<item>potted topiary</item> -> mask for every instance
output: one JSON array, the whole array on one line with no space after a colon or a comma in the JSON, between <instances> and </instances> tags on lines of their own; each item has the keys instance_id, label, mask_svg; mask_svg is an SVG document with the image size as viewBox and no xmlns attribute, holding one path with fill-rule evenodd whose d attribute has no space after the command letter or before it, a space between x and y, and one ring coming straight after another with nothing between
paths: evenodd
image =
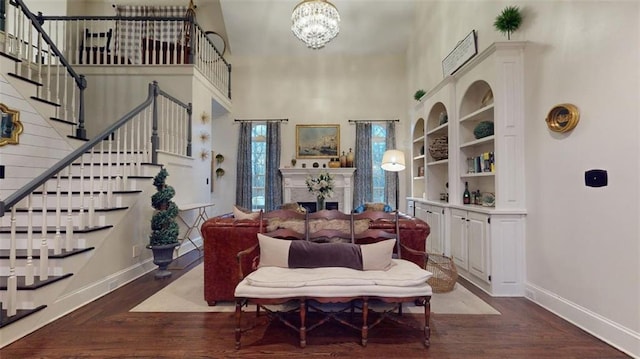
<instances>
[{"instance_id":1,"label":"potted topiary","mask_svg":"<svg viewBox=\"0 0 640 359\"><path fill-rule=\"evenodd\" d=\"M521 24L522 20L522 15L519 8L516 6L507 6L496 18L494 23L494 27L503 34L507 33L508 40L510 40L510 34L517 30Z\"/></svg>"},{"instance_id":2,"label":"potted topiary","mask_svg":"<svg viewBox=\"0 0 640 359\"><path fill-rule=\"evenodd\" d=\"M179 244L178 238L179 228L176 218L178 213L178 207L172 200L175 194L174 188L166 184L167 170L163 167L155 177L153 183L157 191L151 198L152 207L156 210L153 215L151 221L151 230L150 241L147 247L153 251L154 259L153 263L159 266L155 276L157 278L165 278L171 276L171 272L167 270L168 265L173 261L173 251Z\"/></svg>"}]
</instances>

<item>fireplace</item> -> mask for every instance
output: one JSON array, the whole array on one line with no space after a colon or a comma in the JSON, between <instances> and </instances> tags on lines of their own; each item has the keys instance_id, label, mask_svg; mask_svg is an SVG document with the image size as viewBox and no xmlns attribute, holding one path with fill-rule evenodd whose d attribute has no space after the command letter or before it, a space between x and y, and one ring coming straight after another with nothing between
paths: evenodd
<instances>
[{"instance_id":1,"label":"fireplace","mask_svg":"<svg viewBox=\"0 0 640 359\"><path fill-rule=\"evenodd\" d=\"M298 204L306 209L308 213L312 213L317 211L317 202L297 202ZM339 202L325 202L325 209L330 210L339 210Z\"/></svg>"},{"instance_id":2,"label":"fireplace","mask_svg":"<svg viewBox=\"0 0 640 359\"><path fill-rule=\"evenodd\" d=\"M280 168L283 178L283 195L284 203L298 202L303 204L307 203L310 207L316 208L316 199L313 193L309 192L305 181L308 176L316 176L322 172L328 172L334 179L334 192L332 197L328 198L325 205L327 209L338 209L345 213L350 213L353 207L353 186L352 179L355 168ZM337 208L332 207L337 205Z\"/></svg>"}]
</instances>

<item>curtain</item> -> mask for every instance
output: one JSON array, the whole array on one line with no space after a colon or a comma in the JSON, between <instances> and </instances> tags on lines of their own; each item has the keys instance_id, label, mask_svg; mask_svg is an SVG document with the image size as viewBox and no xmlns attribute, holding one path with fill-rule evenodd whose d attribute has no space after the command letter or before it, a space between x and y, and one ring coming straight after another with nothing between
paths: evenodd
<instances>
[{"instance_id":1,"label":"curtain","mask_svg":"<svg viewBox=\"0 0 640 359\"><path fill-rule=\"evenodd\" d=\"M237 167L236 204L247 209L252 209L252 164L251 160L252 150L251 136L252 130L252 124L249 122L241 122L240 127L238 144Z\"/></svg>"},{"instance_id":2,"label":"curtain","mask_svg":"<svg viewBox=\"0 0 640 359\"><path fill-rule=\"evenodd\" d=\"M394 206L398 203L396 196L399 184L398 182L399 173L397 172L385 171L385 190L384 199L386 203ZM385 146L386 150L396 149L395 128L395 121L391 121L387 123L386 129L386 133ZM397 210L399 208L394 208Z\"/></svg>"},{"instance_id":3,"label":"curtain","mask_svg":"<svg viewBox=\"0 0 640 359\"><path fill-rule=\"evenodd\" d=\"M372 178L373 174L372 165L372 148L371 137L372 127L371 123L363 123L357 122L356 128L355 160L354 165L356 169L354 176L353 203L353 209L366 202L371 202L373 197L373 191Z\"/></svg>"},{"instance_id":4,"label":"curtain","mask_svg":"<svg viewBox=\"0 0 640 359\"><path fill-rule=\"evenodd\" d=\"M266 142L265 195L265 211L275 210L279 208L283 201L282 186L282 177L279 170L280 164L281 147L280 142L280 122L267 121Z\"/></svg>"},{"instance_id":5,"label":"curtain","mask_svg":"<svg viewBox=\"0 0 640 359\"><path fill-rule=\"evenodd\" d=\"M116 36L115 47L117 56L121 56L127 59L133 64L138 64L142 63L142 42L148 39L159 41L179 44L183 42L184 36L184 21L151 21L138 20L134 21L118 20L116 23ZM126 17L185 17L188 8L184 6L127 6L116 6L116 15Z\"/></svg>"}]
</instances>

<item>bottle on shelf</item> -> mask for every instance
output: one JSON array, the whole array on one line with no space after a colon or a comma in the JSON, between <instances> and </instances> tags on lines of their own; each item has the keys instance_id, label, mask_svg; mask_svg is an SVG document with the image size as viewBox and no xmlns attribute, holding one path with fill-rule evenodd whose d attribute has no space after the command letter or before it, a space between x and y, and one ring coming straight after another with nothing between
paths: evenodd
<instances>
[{"instance_id":1,"label":"bottle on shelf","mask_svg":"<svg viewBox=\"0 0 640 359\"><path fill-rule=\"evenodd\" d=\"M352 152L352 148L350 148L348 154L347 153L346 163L347 167L353 167L354 165L355 154Z\"/></svg>"},{"instance_id":2,"label":"bottle on shelf","mask_svg":"<svg viewBox=\"0 0 640 359\"><path fill-rule=\"evenodd\" d=\"M342 150L342 155L340 157L340 167L347 167L347 157L344 150L343 152Z\"/></svg>"},{"instance_id":3,"label":"bottle on shelf","mask_svg":"<svg viewBox=\"0 0 640 359\"><path fill-rule=\"evenodd\" d=\"M468 182L465 182L465 189L463 193L463 204L471 204L471 196L470 192L468 188Z\"/></svg>"}]
</instances>

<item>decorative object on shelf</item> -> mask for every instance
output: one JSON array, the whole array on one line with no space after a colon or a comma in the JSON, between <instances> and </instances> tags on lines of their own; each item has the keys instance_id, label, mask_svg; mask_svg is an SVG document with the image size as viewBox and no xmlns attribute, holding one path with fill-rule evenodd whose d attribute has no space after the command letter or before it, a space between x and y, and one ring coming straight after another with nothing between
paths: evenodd
<instances>
[{"instance_id":1,"label":"decorative object on shelf","mask_svg":"<svg viewBox=\"0 0 640 359\"><path fill-rule=\"evenodd\" d=\"M292 167L296 167L295 166L297 162L297 161L294 157L293 159L292 157L291 162Z\"/></svg>"},{"instance_id":2,"label":"decorative object on shelf","mask_svg":"<svg viewBox=\"0 0 640 359\"><path fill-rule=\"evenodd\" d=\"M200 140L204 143L208 141L210 137L209 133L202 131L200 134Z\"/></svg>"},{"instance_id":3,"label":"decorative object on shelf","mask_svg":"<svg viewBox=\"0 0 640 359\"><path fill-rule=\"evenodd\" d=\"M425 173L424 172L424 166L419 166L418 169L418 177L424 177Z\"/></svg>"},{"instance_id":4,"label":"decorative object on shelf","mask_svg":"<svg viewBox=\"0 0 640 359\"><path fill-rule=\"evenodd\" d=\"M179 227L176 218L178 214L178 207L172 200L175 194L174 188L166 183L166 178L169 172L163 167L155 177L153 184L157 191L151 198L151 204L155 211L151 220L151 233L147 247L152 250L154 258L154 264L158 265L158 269L155 274L155 279L170 277L171 273L167 268L169 264L173 261L173 252L175 247L179 245L178 237L179 233Z\"/></svg>"},{"instance_id":5,"label":"decorative object on shelf","mask_svg":"<svg viewBox=\"0 0 640 359\"><path fill-rule=\"evenodd\" d=\"M510 40L510 36L512 32L516 31L522 23L522 16L518 7L516 6L506 6L502 11L499 16L497 16L494 23L494 27L503 34L507 33L508 40Z\"/></svg>"},{"instance_id":6,"label":"decorative object on shelf","mask_svg":"<svg viewBox=\"0 0 640 359\"><path fill-rule=\"evenodd\" d=\"M471 204L471 194L468 188L468 182L465 182L465 188L463 194L463 204Z\"/></svg>"},{"instance_id":7,"label":"decorative object on shelf","mask_svg":"<svg viewBox=\"0 0 640 359\"><path fill-rule=\"evenodd\" d=\"M325 208L325 199L331 197L333 193L334 181L333 177L329 173L325 172L321 172L317 177L308 176L305 181L309 192L316 196L317 204L316 210L319 211Z\"/></svg>"},{"instance_id":8,"label":"decorative object on shelf","mask_svg":"<svg viewBox=\"0 0 640 359\"><path fill-rule=\"evenodd\" d=\"M550 130L561 133L569 131L576 127L579 121L579 110L575 105L569 104L560 104L553 107L549 112L545 120Z\"/></svg>"},{"instance_id":9,"label":"decorative object on shelf","mask_svg":"<svg viewBox=\"0 0 640 359\"><path fill-rule=\"evenodd\" d=\"M420 149L420 155L424 155L425 153L425 147L423 144Z\"/></svg>"},{"instance_id":10,"label":"decorative object on shelf","mask_svg":"<svg viewBox=\"0 0 640 359\"><path fill-rule=\"evenodd\" d=\"M429 153L432 158L436 161L448 159L448 136L444 135L446 136L435 137L429 146Z\"/></svg>"},{"instance_id":11,"label":"decorative object on shelf","mask_svg":"<svg viewBox=\"0 0 640 359\"><path fill-rule=\"evenodd\" d=\"M306 166L306 163L302 163L301 167L302 165L302 168L306 168L307 164Z\"/></svg>"},{"instance_id":12,"label":"decorative object on shelf","mask_svg":"<svg viewBox=\"0 0 640 359\"><path fill-rule=\"evenodd\" d=\"M331 158L339 156L340 132L340 124L333 124L331 125L296 125L296 158Z\"/></svg>"},{"instance_id":13,"label":"decorative object on shelf","mask_svg":"<svg viewBox=\"0 0 640 359\"><path fill-rule=\"evenodd\" d=\"M482 206L489 207L494 207L495 205L495 196L493 193L489 192L486 192L482 194Z\"/></svg>"},{"instance_id":14,"label":"decorative object on shelf","mask_svg":"<svg viewBox=\"0 0 640 359\"><path fill-rule=\"evenodd\" d=\"M443 111L444 112L440 112L439 117L439 125L442 125L448 122L448 115L447 113Z\"/></svg>"},{"instance_id":15,"label":"decorative object on shelf","mask_svg":"<svg viewBox=\"0 0 640 359\"><path fill-rule=\"evenodd\" d=\"M339 27L340 17L337 9L332 3L327 0L303 0L294 8L291 16L292 24L291 29L295 36L306 44L310 49L320 49L339 34Z\"/></svg>"},{"instance_id":16,"label":"decorative object on shelf","mask_svg":"<svg viewBox=\"0 0 640 359\"><path fill-rule=\"evenodd\" d=\"M217 168L216 171L216 177L221 177L225 174L225 170L221 168Z\"/></svg>"},{"instance_id":17,"label":"decorative object on shelf","mask_svg":"<svg viewBox=\"0 0 640 359\"><path fill-rule=\"evenodd\" d=\"M346 158L346 167L354 167L355 154L352 152L352 148L349 148L349 151Z\"/></svg>"},{"instance_id":18,"label":"decorative object on shelf","mask_svg":"<svg viewBox=\"0 0 640 359\"><path fill-rule=\"evenodd\" d=\"M474 129L474 135L476 139L480 139L489 136L494 135L494 123L491 121L482 121L478 123Z\"/></svg>"},{"instance_id":19,"label":"decorative object on shelf","mask_svg":"<svg viewBox=\"0 0 640 359\"><path fill-rule=\"evenodd\" d=\"M222 164L220 163L224 162L224 156L221 154L217 154L215 158L216 158L216 162L219 164Z\"/></svg>"},{"instance_id":20,"label":"decorative object on shelf","mask_svg":"<svg viewBox=\"0 0 640 359\"><path fill-rule=\"evenodd\" d=\"M0 130L0 147L9 144L19 144L19 136L23 131L23 125L19 118L20 116L20 112L16 110L11 109L4 104L0 104L0 113L1 117Z\"/></svg>"},{"instance_id":21,"label":"decorative object on shelf","mask_svg":"<svg viewBox=\"0 0 640 359\"><path fill-rule=\"evenodd\" d=\"M481 106L484 107L489 105L493 103L494 98L493 97L493 93L491 89L488 89L481 101Z\"/></svg>"},{"instance_id":22,"label":"decorative object on shelf","mask_svg":"<svg viewBox=\"0 0 640 359\"><path fill-rule=\"evenodd\" d=\"M467 62L477 54L477 39L475 30L472 30L464 39L458 42L454 48L445 58L442 62L443 74L445 77L453 74Z\"/></svg>"},{"instance_id":23,"label":"decorative object on shelf","mask_svg":"<svg viewBox=\"0 0 640 359\"><path fill-rule=\"evenodd\" d=\"M420 89L416 91L414 95L414 99L419 102L426 93L423 89Z\"/></svg>"},{"instance_id":24,"label":"decorative object on shelf","mask_svg":"<svg viewBox=\"0 0 640 359\"><path fill-rule=\"evenodd\" d=\"M210 154L210 151L203 148L202 150L201 148L200 157L202 161L203 159L203 161L209 158Z\"/></svg>"},{"instance_id":25,"label":"decorative object on shelf","mask_svg":"<svg viewBox=\"0 0 640 359\"><path fill-rule=\"evenodd\" d=\"M313 162L312 165L313 168L319 168L319 163L317 162Z\"/></svg>"},{"instance_id":26,"label":"decorative object on shelf","mask_svg":"<svg viewBox=\"0 0 640 359\"><path fill-rule=\"evenodd\" d=\"M328 164L329 168L339 168L341 167L341 163L339 158L332 158Z\"/></svg>"},{"instance_id":27,"label":"decorative object on shelf","mask_svg":"<svg viewBox=\"0 0 640 359\"><path fill-rule=\"evenodd\" d=\"M426 266L426 270L432 273L432 275L427 281L432 288L433 292L438 293L442 293L449 292L453 290L457 281L458 275L457 269L452 259L452 258L433 253L429 253Z\"/></svg>"},{"instance_id":28,"label":"decorative object on shelf","mask_svg":"<svg viewBox=\"0 0 640 359\"><path fill-rule=\"evenodd\" d=\"M210 118L209 114L206 112L204 110L201 114L200 118L202 123L205 124L209 122Z\"/></svg>"},{"instance_id":29,"label":"decorative object on shelf","mask_svg":"<svg viewBox=\"0 0 640 359\"><path fill-rule=\"evenodd\" d=\"M347 157L344 150L343 152L342 150L342 155L340 157L340 167L347 167Z\"/></svg>"}]
</instances>

